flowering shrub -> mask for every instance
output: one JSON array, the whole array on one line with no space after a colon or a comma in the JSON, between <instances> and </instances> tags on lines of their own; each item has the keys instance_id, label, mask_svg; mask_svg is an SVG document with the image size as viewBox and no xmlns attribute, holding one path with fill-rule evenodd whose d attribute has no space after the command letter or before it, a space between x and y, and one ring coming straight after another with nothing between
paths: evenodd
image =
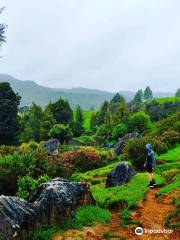
<instances>
[{"instance_id":1,"label":"flowering shrub","mask_svg":"<svg viewBox=\"0 0 180 240\"><path fill-rule=\"evenodd\" d=\"M95 168L101 165L100 164L101 159L98 153L94 150L90 148L77 148L79 149L74 149L63 154L62 158L63 162L68 163L74 165L75 169L79 171L87 171Z\"/></svg>"},{"instance_id":2,"label":"flowering shrub","mask_svg":"<svg viewBox=\"0 0 180 240\"><path fill-rule=\"evenodd\" d=\"M168 147L175 146L176 143L180 142L180 133L172 130L168 131L166 131L161 134L161 136L160 136L162 141L168 145Z\"/></svg>"}]
</instances>

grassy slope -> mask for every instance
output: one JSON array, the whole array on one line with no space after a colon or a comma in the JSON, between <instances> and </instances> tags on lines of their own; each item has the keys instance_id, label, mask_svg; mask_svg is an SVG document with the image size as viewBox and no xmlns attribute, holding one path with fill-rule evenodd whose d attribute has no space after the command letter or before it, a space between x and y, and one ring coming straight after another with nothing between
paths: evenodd
<instances>
[{"instance_id":1,"label":"grassy slope","mask_svg":"<svg viewBox=\"0 0 180 240\"><path fill-rule=\"evenodd\" d=\"M180 144L178 144L175 148L171 149L166 153L162 154L157 157L157 159L164 160L168 162L176 161L180 160Z\"/></svg>"},{"instance_id":2,"label":"grassy slope","mask_svg":"<svg viewBox=\"0 0 180 240\"><path fill-rule=\"evenodd\" d=\"M179 102L180 101L180 97L168 97L164 98L156 98L156 101L160 103L161 104L163 104L167 102L173 102L178 101Z\"/></svg>"},{"instance_id":3,"label":"grassy slope","mask_svg":"<svg viewBox=\"0 0 180 240\"><path fill-rule=\"evenodd\" d=\"M81 174L74 174L72 178L75 180L82 181L86 182L90 184L93 195L98 205L103 206L107 206L119 202L125 203L125 205L129 208L137 206L140 200L144 198L147 189L148 181L146 173L139 173L133 177L133 179L128 183L121 186L118 186L109 188L105 188L105 177L114 167L117 163L114 163L102 168L101 168ZM157 183L161 185L165 183L165 179L157 174L156 175Z\"/></svg>"},{"instance_id":4,"label":"grassy slope","mask_svg":"<svg viewBox=\"0 0 180 240\"><path fill-rule=\"evenodd\" d=\"M180 148L180 144L178 144L175 148L171 149L166 153L162 154L157 157L157 159L163 160L165 163L158 165L156 169L156 172L162 174L168 181L169 179L169 184L168 184L162 188L157 192L156 196L161 196L165 194L167 194L175 190L180 188Z\"/></svg>"},{"instance_id":5,"label":"grassy slope","mask_svg":"<svg viewBox=\"0 0 180 240\"><path fill-rule=\"evenodd\" d=\"M85 131L88 131L86 132L90 131L90 123L91 117L94 111L83 111L83 115L84 125Z\"/></svg>"}]
</instances>

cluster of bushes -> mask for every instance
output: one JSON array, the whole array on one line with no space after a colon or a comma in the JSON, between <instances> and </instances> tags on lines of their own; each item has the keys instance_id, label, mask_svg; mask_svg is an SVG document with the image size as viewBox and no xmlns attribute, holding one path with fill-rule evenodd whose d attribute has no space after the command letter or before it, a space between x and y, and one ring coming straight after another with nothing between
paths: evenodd
<instances>
[{"instance_id":1,"label":"cluster of bushes","mask_svg":"<svg viewBox=\"0 0 180 240\"><path fill-rule=\"evenodd\" d=\"M50 178L58 177L62 177L67 178L71 176L73 172L83 172L97 168L113 161L114 157L113 151L104 151L98 150L93 147L81 147L72 149L61 154L53 155L38 150L36 143L32 142L29 144L23 144L20 148L19 152L17 152L1 156L0 159L0 194L13 195L18 191L18 196L27 198L32 192L41 180L41 176L47 175Z\"/></svg>"},{"instance_id":2,"label":"cluster of bushes","mask_svg":"<svg viewBox=\"0 0 180 240\"><path fill-rule=\"evenodd\" d=\"M146 151L145 147L147 143L151 143L155 152L158 154L166 153L168 149L176 145L180 140L180 134L179 132L171 131L166 131L161 134L163 135L155 136L148 135L140 138L134 139L129 139L126 143L123 150L123 158L127 160L131 160L133 164L137 169L142 170L146 157Z\"/></svg>"}]
</instances>

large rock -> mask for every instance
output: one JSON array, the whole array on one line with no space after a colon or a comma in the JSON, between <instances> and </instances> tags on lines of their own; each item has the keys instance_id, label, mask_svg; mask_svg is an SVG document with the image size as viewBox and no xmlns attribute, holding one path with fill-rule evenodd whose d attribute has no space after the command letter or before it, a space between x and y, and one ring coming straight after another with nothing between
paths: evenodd
<instances>
[{"instance_id":1,"label":"large rock","mask_svg":"<svg viewBox=\"0 0 180 240\"><path fill-rule=\"evenodd\" d=\"M129 139L132 138L136 138L140 137L139 133L130 133L126 134L123 138L119 138L118 141L118 142L115 146L114 150L116 155L120 155L121 152L125 142Z\"/></svg>"},{"instance_id":2,"label":"large rock","mask_svg":"<svg viewBox=\"0 0 180 240\"><path fill-rule=\"evenodd\" d=\"M35 228L35 221L37 214L35 207L31 204L22 199L16 197L12 197L0 195L0 240L6 240L15 239L19 232L22 227L22 229L26 228L27 230Z\"/></svg>"},{"instance_id":3,"label":"large rock","mask_svg":"<svg viewBox=\"0 0 180 240\"><path fill-rule=\"evenodd\" d=\"M49 181L41 185L37 188L30 201L30 203L24 200L16 197L0 196L0 240L23 239L21 238L27 234L28 230L33 230L38 229L39 224L49 224L60 220L64 217L72 217L74 214L76 206L84 204L94 204L95 201L91 193L87 184L83 183L71 182L67 180L61 178L57 178ZM23 240L28 238L24 237Z\"/></svg>"},{"instance_id":4,"label":"large rock","mask_svg":"<svg viewBox=\"0 0 180 240\"><path fill-rule=\"evenodd\" d=\"M121 185L128 182L132 176L134 176L136 174L128 164L127 162L120 162L108 175L106 181L106 187L112 187L114 186Z\"/></svg>"},{"instance_id":5,"label":"large rock","mask_svg":"<svg viewBox=\"0 0 180 240\"><path fill-rule=\"evenodd\" d=\"M48 223L56 222L58 220L63 216L71 217L74 215L75 207L82 204L94 204L95 201L91 193L87 184L85 183L70 182L67 180L60 178L55 178L41 185L37 188L30 201L38 208L38 213L45 222Z\"/></svg>"},{"instance_id":6,"label":"large rock","mask_svg":"<svg viewBox=\"0 0 180 240\"><path fill-rule=\"evenodd\" d=\"M60 143L58 139L51 139L49 140L44 143L44 147L47 152L53 154L59 153L58 152L58 150Z\"/></svg>"}]
</instances>

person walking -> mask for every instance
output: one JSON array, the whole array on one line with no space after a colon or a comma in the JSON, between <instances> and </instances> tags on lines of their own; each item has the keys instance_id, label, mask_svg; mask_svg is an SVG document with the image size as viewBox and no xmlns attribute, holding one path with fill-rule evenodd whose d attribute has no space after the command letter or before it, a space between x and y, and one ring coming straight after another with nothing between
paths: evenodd
<instances>
[{"instance_id":1,"label":"person walking","mask_svg":"<svg viewBox=\"0 0 180 240\"><path fill-rule=\"evenodd\" d=\"M154 151L152 149L152 145L148 143L147 145L146 143L147 156L144 166L147 172L148 176L150 182L148 186L150 188L154 188L156 185L156 183L154 178L153 171L155 168L156 163L154 155Z\"/></svg>"}]
</instances>

